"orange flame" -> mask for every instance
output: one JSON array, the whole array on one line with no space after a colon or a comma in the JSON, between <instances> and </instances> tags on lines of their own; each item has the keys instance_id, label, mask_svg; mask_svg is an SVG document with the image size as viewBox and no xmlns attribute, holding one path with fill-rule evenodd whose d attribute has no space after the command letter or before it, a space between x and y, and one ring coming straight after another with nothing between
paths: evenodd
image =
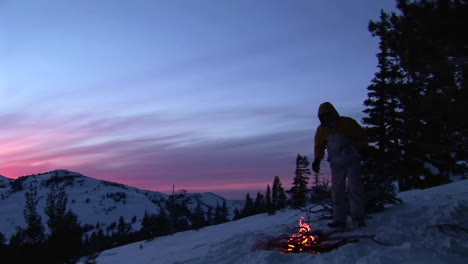
<instances>
[{"instance_id":1,"label":"orange flame","mask_svg":"<svg viewBox=\"0 0 468 264\"><path fill-rule=\"evenodd\" d=\"M308 252L316 254L320 253L312 249L318 242L316 237L310 234L312 229L308 223L307 225L305 218L301 217L299 221L300 227L299 232L292 235L288 240L288 246L285 252Z\"/></svg>"}]
</instances>

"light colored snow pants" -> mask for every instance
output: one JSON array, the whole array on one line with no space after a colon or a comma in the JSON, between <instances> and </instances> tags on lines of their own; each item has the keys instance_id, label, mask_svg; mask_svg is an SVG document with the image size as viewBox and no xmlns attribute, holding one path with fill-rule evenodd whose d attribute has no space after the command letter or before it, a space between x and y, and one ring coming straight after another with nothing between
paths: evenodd
<instances>
[{"instance_id":1,"label":"light colored snow pants","mask_svg":"<svg viewBox=\"0 0 468 264\"><path fill-rule=\"evenodd\" d=\"M357 162L353 162L345 166L341 166L331 163L332 181L332 191L333 213L333 217L335 221L346 222L348 207L348 201L351 217L354 219L362 219L365 217L364 202L364 189L361 177L361 165L359 161Z\"/></svg>"}]
</instances>

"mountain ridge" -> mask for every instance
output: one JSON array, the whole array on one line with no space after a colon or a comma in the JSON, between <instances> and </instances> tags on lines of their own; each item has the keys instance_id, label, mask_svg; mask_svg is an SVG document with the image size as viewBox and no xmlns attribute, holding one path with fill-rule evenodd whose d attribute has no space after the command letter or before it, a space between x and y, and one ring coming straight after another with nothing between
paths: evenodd
<instances>
[{"instance_id":1,"label":"mountain ridge","mask_svg":"<svg viewBox=\"0 0 468 264\"><path fill-rule=\"evenodd\" d=\"M68 197L67 208L76 214L81 225L108 227L113 223L117 223L120 217L124 217L125 221L130 223L132 231L137 231L141 229L142 220L145 214L159 214L161 209L167 210L167 205L170 195L155 191L145 190L115 182L95 179L76 172L61 169L48 172L24 176L15 179L5 178L0 178L0 223L0 232L8 238L14 233L17 227L25 228L26 224L23 215L24 206L26 201L25 194L29 191L36 189L38 199L37 210L48 232L46 224L48 218L44 211L48 194L53 186L63 188ZM234 211L239 205L213 193L188 193L184 196L187 200L187 208L193 213L199 204L205 213L219 205L225 203L229 209L231 219L234 215Z\"/></svg>"}]
</instances>

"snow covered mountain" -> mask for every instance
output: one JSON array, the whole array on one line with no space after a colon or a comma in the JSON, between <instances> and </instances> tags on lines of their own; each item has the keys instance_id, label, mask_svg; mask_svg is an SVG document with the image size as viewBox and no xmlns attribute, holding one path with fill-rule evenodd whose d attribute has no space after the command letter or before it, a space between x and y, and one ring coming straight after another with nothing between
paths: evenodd
<instances>
[{"instance_id":1,"label":"snow covered mountain","mask_svg":"<svg viewBox=\"0 0 468 264\"><path fill-rule=\"evenodd\" d=\"M131 222L131 230L138 231L141 227L141 221L145 213L152 214L158 214L161 206L165 206L169 196L158 192L143 190L117 183L99 180L82 175L78 173L65 170L56 170L51 172L12 179L0 176L0 231L7 239L16 231L16 227L25 227L26 225L23 214L26 199L24 194L34 187L37 191L39 201L36 209L40 215L45 226L48 219L44 212L46 205L47 196L53 184L63 187L68 197L67 208L76 214L81 224L97 225L104 227L117 222L122 215L126 222ZM193 212L199 203L205 212L210 208L214 208L218 205L222 206L224 201L230 210L230 216L233 217L233 212L237 205L234 201L230 201L211 193L189 193L185 196L189 199L188 208Z\"/></svg>"},{"instance_id":2,"label":"snow covered mountain","mask_svg":"<svg viewBox=\"0 0 468 264\"><path fill-rule=\"evenodd\" d=\"M169 264L174 263L206 264L215 263L264 264L307 263L326 264L337 263L384 264L407 263L468 263L468 179L446 185L424 190L414 190L399 194L404 204L391 207L381 213L371 215L367 222L367 227L342 234L376 234L376 239L393 246L385 246L368 239L364 239L354 243L347 244L331 252L317 255L309 253L296 254L257 249L253 246L260 242L269 240L273 237L290 236L293 230L297 230L299 217L303 216L303 212L289 210L270 216L262 214L223 224L206 227L198 231L189 231L177 233L171 236L159 237L149 241L143 241L108 250L100 253L96 260L98 264L157 263ZM325 220L312 221L312 228L325 230Z\"/></svg>"}]
</instances>

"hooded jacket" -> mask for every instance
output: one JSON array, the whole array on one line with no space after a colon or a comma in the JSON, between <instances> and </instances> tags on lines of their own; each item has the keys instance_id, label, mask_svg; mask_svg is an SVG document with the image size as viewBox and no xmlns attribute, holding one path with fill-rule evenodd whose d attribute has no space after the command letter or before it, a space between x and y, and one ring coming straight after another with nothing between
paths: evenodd
<instances>
[{"instance_id":1,"label":"hooded jacket","mask_svg":"<svg viewBox=\"0 0 468 264\"><path fill-rule=\"evenodd\" d=\"M316 130L315 139L315 146L314 150L315 158L323 159L325 148L329 147L329 160L332 164L334 159L338 160L340 155L347 155L346 159L352 159L359 158L359 151L363 149L367 148L368 144L364 134L363 128L353 119L349 117L341 116L339 114L333 105L329 102L325 102L320 105L318 112L318 116L321 123ZM333 127L328 127L323 124L323 116L328 113L335 117ZM331 138L334 142L333 146L329 146L329 141ZM355 151L349 149L348 147L352 147ZM338 148L341 153L336 153ZM343 149L348 148L347 151Z\"/></svg>"}]
</instances>

